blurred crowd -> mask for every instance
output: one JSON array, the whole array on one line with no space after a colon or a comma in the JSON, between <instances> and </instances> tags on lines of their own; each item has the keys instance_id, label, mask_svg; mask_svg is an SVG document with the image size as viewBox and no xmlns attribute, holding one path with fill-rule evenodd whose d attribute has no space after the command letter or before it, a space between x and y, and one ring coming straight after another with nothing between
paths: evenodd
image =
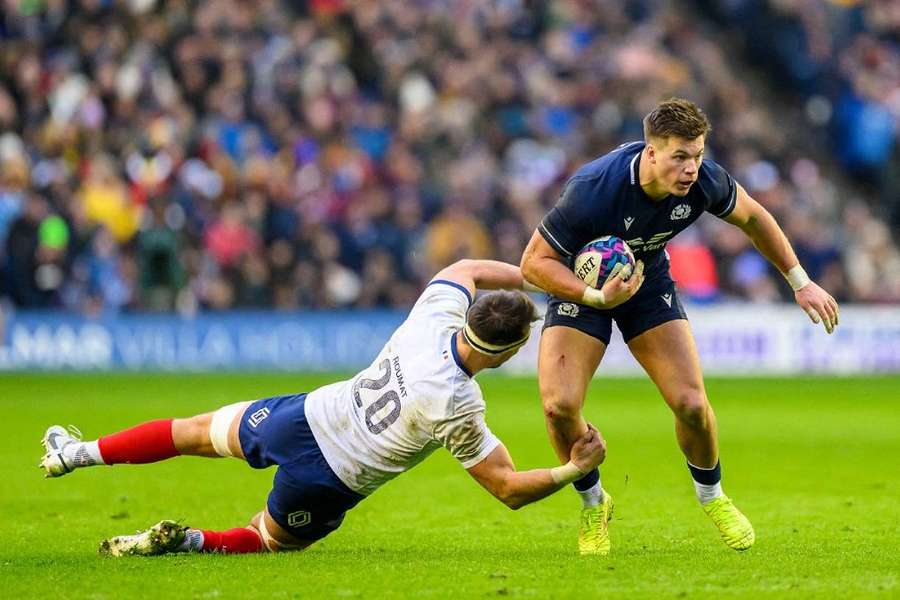
<instances>
[{"instance_id":1,"label":"blurred crowd","mask_svg":"<svg viewBox=\"0 0 900 600\"><path fill-rule=\"evenodd\" d=\"M842 167L880 198L880 202L895 231L900 228L900 87L900 2L894 0L738 0L702 0L703 10L741 39L752 62L764 64L777 85L804 99L808 118L814 124L827 126L832 148ZM764 30L767 35L755 35Z\"/></svg>"},{"instance_id":2,"label":"blurred crowd","mask_svg":"<svg viewBox=\"0 0 900 600\"><path fill-rule=\"evenodd\" d=\"M714 125L707 151L780 219L810 274L841 301L888 302L900 301L900 258L883 201L885 181L869 184L841 176L838 153L820 140L832 126L824 108L773 102L772 82L750 68L728 29L699 17L697 5L669 0L557 0L387 0L378 2L330 0L3 0L0 35L0 298L21 308L64 308L84 312L138 310L190 312L239 308L407 307L434 271L460 257L492 257L516 264L535 227L574 168L623 142L641 138L641 119L662 97L688 96L706 109ZM790 290L738 230L708 215L669 245L678 285L695 301L745 300L768 302L786 299ZM896 77L892 94L872 82L850 83L883 95L865 97L889 113L896 133L898 98ZM867 61L865 48L850 47L833 58L837 76L858 77L850 62ZM886 49L893 66L896 75L896 44ZM773 7L804 4L772 0Z\"/></svg>"}]
</instances>

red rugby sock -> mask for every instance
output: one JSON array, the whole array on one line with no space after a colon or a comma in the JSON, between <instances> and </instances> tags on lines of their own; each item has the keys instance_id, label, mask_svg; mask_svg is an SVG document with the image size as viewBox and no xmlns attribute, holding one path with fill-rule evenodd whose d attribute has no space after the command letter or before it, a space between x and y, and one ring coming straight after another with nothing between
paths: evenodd
<instances>
[{"instance_id":1,"label":"red rugby sock","mask_svg":"<svg viewBox=\"0 0 900 600\"><path fill-rule=\"evenodd\" d=\"M109 465L123 463L140 464L156 462L180 455L175 447L172 434L172 419L164 419L144 423L128 429L106 436L100 437L98 441L99 450L105 464Z\"/></svg>"},{"instance_id":2,"label":"red rugby sock","mask_svg":"<svg viewBox=\"0 0 900 600\"><path fill-rule=\"evenodd\" d=\"M203 538L202 552L245 553L261 552L263 548L261 537L255 531L245 527L241 527L219 532L206 530L202 530Z\"/></svg>"}]
</instances>

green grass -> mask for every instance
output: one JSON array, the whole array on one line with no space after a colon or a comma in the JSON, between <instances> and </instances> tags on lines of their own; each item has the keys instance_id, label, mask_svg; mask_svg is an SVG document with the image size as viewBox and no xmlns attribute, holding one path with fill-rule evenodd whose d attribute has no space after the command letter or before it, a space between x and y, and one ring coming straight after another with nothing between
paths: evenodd
<instances>
[{"instance_id":1,"label":"green grass","mask_svg":"<svg viewBox=\"0 0 900 600\"><path fill-rule=\"evenodd\" d=\"M725 488L757 528L757 546L742 555L727 549L695 501L689 475L673 438L671 416L649 381L600 379L592 387L585 412L606 436L610 452L603 471L604 485L616 497L612 555L605 559L580 558L574 552L579 500L570 489L514 513L495 501L443 452L386 486L351 512L340 530L305 553L255 556L184 555L145 559L108 559L95 554L101 538L142 528L166 516L209 529L239 526L262 507L274 471L253 471L238 461L180 458L156 465L88 468L59 480L41 479L39 439L48 423L76 423L89 439L147 419L204 412L233 401L310 389L334 378L257 375L140 375L90 376L6 374L0 378L0 407L3 417L0 460L0 598L99 598L146 597L222 598L361 597L616 597L899 596L897 558L900 554L897 464L900 448L900 378L710 380L707 388L719 418ZM547 440L534 379L480 378L488 403L488 421L522 468L550 466L555 462Z\"/></svg>"}]
</instances>

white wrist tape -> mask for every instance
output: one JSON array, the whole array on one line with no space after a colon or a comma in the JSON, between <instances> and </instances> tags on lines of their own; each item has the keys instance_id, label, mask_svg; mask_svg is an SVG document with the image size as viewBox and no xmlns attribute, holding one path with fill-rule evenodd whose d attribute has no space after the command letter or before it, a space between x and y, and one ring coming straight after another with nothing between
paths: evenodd
<instances>
[{"instance_id":1,"label":"white wrist tape","mask_svg":"<svg viewBox=\"0 0 900 600\"><path fill-rule=\"evenodd\" d=\"M811 282L810 278L802 266L798 264L792 268L784 275L794 291L797 291L801 289Z\"/></svg>"},{"instance_id":2,"label":"white wrist tape","mask_svg":"<svg viewBox=\"0 0 900 600\"><path fill-rule=\"evenodd\" d=\"M581 479L584 475L573 462L569 461L567 464L550 469L551 476L554 482L558 484L568 484Z\"/></svg>"},{"instance_id":3,"label":"white wrist tape","mask_svg":"<svg viewBox=\"0 0 900 600\"><path fill-rule=\"evenodd\" d=\"M602 308L606 303L603 291L589 286L583 291L582 302L583 304L597 308Z\"/></svg>"}]
</instances>

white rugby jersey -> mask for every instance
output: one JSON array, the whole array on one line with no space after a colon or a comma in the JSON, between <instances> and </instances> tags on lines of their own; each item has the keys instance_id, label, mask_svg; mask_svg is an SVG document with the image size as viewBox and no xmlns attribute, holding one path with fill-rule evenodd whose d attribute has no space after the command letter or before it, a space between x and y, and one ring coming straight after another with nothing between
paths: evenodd
<instances>
[{"instance_id":1,"label":"white rugby jersey","mask_svg":"<svg viewBox=\"0 0 900 600\"><path fill-rule=\"evenodd\" d=\"M455 282L435 280L425 289L405 321L395 332L371 365L351 379L322 387L310 393L305 401L305 414L315 438L327 462L340 479L353 490L366 496L394 477L418 464L438 447L444 446L466 469L478 464L500 443L486 425L484 417L485 405L480 388L465 370L456 351L456 336L465 323L465 314L471 300L468 290Z\"/></svg>"}]
</instances>

